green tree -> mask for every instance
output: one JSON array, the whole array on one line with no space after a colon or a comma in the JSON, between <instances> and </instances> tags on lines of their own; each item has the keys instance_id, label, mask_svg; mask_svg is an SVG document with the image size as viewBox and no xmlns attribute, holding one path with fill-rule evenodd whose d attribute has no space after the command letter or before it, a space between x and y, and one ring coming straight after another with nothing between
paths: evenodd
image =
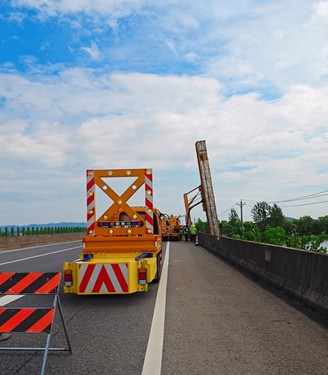
<instances>
[{"instance_id":1,"label":"green tree","mask_svg":"<svg viewBox=\"0 0 328 375\"><path fill-rule=\"evenodd\" d=\"M296 219L297 231L300 235L309 235L313 234L313 227L314 219L309 216L302 216L304 217L300 217L297 221Z\"/></svg>"},{"instance_id":2,"label":"green tree","mask_svg":"<svg viewBox=\"0 0 328 375\"><path fill-rule=\"evenodd\" d=\"M309 236L311 237L307 239L309 240L305 243L305 250L307 250L322 253L327 253L327 249L321 246L322 241L320 238L313 236Z\"/></svg>"},{"instance_id":3,"label":"green tree","mask_svg":"<svg viewBox=\"0 0 328 375\"><path fill-rule=\"evenodd\" d=\"M249 221L245 221L243 225L242 238L246 240L251 241L259 242L260 240L260 235L258 226L254 223Z\"/></svg>"},{"instance_id":4,"label":"green tree","mask_svg":"<svg viewBox=\"0 0 328 375\"><path fill-rule=\"evenodd\" d=\"M199 217L196 222L195 220L194 220L197 231L205 233L208 233L208 223L206 221L202 221Z\"/></svg>"},{"instance_id":5,"label":"green tree","mask_svg":"<svg viewBox=\"0 0 328 375\"><path fill-rule=\"evenodd\" d=\"M282 211L280 207L276 206L278 205L274 203L269 209L269 213L268 224L272 227L281 227L284 225L285 219Z\"/></svg>"},{"instance_id":6,"label":"green tree","mask_svg":"<svg viewBox=\"0 0 328 375\"><path fill-rule=\"evenodd\" d=\"M318 219L320 227L321 234L322 233L324 233L328 235L328 215L324 215L326 216L319 217Z\"/></svg>"},{"instance_id":7,"label":"green tree","mask_svg":"<svg viewBox=\"0 0 328 375\"><path fill-rule=\"evenodd\" d=\"M254 222L257 224L261 232L264 232L267 226L274 227L283 227L285 222L285 217L284 219L283 213L280 207L278 207L275 203L271 206L266 202L257 202L254 206L251 211Z\"/></svg>"},{"instance_id":8,"label":"green tree","mask_svg":"<svg viewBox=\"0 0 328 375\"><path fill-rule=\"evenodd\" d=\"M228 237L233 237L233 236L235 233L235 229L233 225L229 222L224 220L222 221L221 222L221 235Z\"/></svg>"},{"instance_id":9,"label":"green tree","mask_svg":"<svg viewBox=\"0 0 328 375\"><path fill-rule=\"evenodd\" d=\"M264 232L263 235L264 242L276 245L282 246L286 244L286 232L284 228L282 227L273 227L267 226L267 227Z\"/></svg>"},{"instance_id":10,"label":"green tree","mask_svg":"<svg viewBox=\"0 0 328 375\"><path fill-rule=\"evenodd\" d=\"M240 220L236 210L233 207L230 211L229 218L229 223L232 224L237 223L235 222L240 222Z\"/></svg>"},{"instance_id":11,"label":"green tree","mask_svg":"<svg viewBox=\"0 0 328 375\"><path fill-rule=\"evenodd\" d=\"M260 231L264 231L268 223L268 220L270 216L271 209L270 205L266 202L257 202L252 209L251 212L254 221L258 226L260 230Z\"/></svg>"},{"instance_id":12,"label":"green tree","mask_svg":"<svg viewBox=\"0 0 328 375\"><path fill-rule=\"evenodd\" d=\"M286 234L287 236L292 235L294 235L297 231L297 226L294 221L288 220L285 219L283 225L284 230L285 228Z\"/></svg>"},{"instance_id":13,"label":"green tree","mask_svg":"<svg viewBox=\"0 0 328 375\"><path fill-rule=\"evenodd\" d=\"M242 234L241 222L238 215L236 210L233 207L230 211L228 224L226 226L226 233L228 230L230 238L231 237L238 238L241 238Z\"/></svg>"}]
</instances>

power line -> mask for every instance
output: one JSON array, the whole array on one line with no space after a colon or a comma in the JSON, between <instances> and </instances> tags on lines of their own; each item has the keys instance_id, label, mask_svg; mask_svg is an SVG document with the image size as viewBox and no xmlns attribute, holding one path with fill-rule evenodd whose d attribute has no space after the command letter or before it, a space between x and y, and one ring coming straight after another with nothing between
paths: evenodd
<instances>
[{"instance_id":1,"label":"power line","mask_svg":"<svg viewBox=\"0 0 328 375\"><path fill-rule=\"evenodd\" d=\"M323 196L328 195L328 190L326 190L319 192L304 196L301 197L284 200L280 200L273 202L269 202L272 203L280 203L294 201L308 199L312 199Z\"/></svg>"},{"instance_id":2,"label":"power line","mask_svg":"<svg viewBox=\"0 0 328 375\"><path fill-rule=\"evenodd\" d=\"M294 202L300 200L304 200L313 199L321 197L328 195L328 190L324 190L316 193L311 194L302 196L301 197L282 200L267 202L268 203L281 203ZM309 203L297 204L285 206L279 206L282 208L296 207L309 206L322 203L327 203L328 201L324 200L325 201L313 202ZM222 216L228 212L233 208L236 206L240 206L241 203L238 202L236 203L226 210L220 213L219 215ZM246 203L255 204L259 202L260 201L256 201L248 199L243 199L245 200L241 200L243 206L248 204Z\"/></svg>"},{"instance_id":3,"label":"power line","mask_svg":"<svg viewBox=\"0 0 328 375\"><path fill-rule=\"evenodd\" d=\"M321 197L328 195L328 190L324 190L319 192L303 196L300 197L283 200L271 201L267 201L267 203L280 203L291 202L301 200L306 200L313 199ZM258 203L259 201L260 200L257 201L246 199L243 200L252 203ZM307 205L321 203L326 201L321 201L323 202L316 202L307 204Z\"/></svg>"},{"instance_id":4,"label":"power line","mask_svg":"<svg viewBox=\"0 0 328 375\"><path fill-rule=\"evenodd\" d=\"M270 201L266 203L284 203L296 201L301 200L306 200L313 199L321 197L328 195L328 190L323 190L323 191L295 198L284 200ZM314 205L322 203L327 203L328 201L324 200L324 201L315 202L307 203L293 205L283 206L279 206L282 208L297 207ZM220 213L219 215L222 216L228 212L233 208L236 206L242 207L240 205L241 203L237 202L232 206L228 209ZM240 201L243 205L249 205L246 203L255 204L259 202L260 201L248 200L250 199L245 199Z\"/></svg>"},{"instance_id":5,"label":"power line","mask_svg":"<svg viewBox=\"0 0 328 375\"><path fill-rule=\"evenodd\" d=\"M226 213L230 211L233 207L237 205L236 203L228 209L220 213L219 212L219 216L222 216Z\"/></svg>"},{"instance_id":6,"label":"power line","mask_svg":"<svg viewBox=\"0 0 328 375\"><path fill-rule=\"evenodd\" d=\"M285 206L281 206L282 208L293 207L305 206L318 204L321 203L327 203L328 201L318 201L320 202L316 202L301 204L295 205Z\"/></svg>"},{"instance_id":7,"label":"power line","mask_svg":"<svg viewBox=\"0 0 328 375\"><path fill-rule=\"evenodd\" d=\"M300 200L310 200L322 197L327 196L328 194L321 194L316 196L310 197L305 197L302 199L295 199L280 201L272 202L275 203L281 203L294 202Z\"/></svg>"}]
</instances>

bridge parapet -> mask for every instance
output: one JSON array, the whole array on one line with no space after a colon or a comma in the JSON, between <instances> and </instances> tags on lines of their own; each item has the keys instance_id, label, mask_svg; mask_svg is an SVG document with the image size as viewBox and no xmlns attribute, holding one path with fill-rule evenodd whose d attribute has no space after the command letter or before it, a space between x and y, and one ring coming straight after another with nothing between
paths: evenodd
<instances>
[{"instance_id":1,"label":"bridge parapet","mask_svg":"<svg viewBox=\"0 0 328 375\"><path fill-rule=\"evenodd\" d=\"M328 319L328 255L314 252L247 241L200 233L199 236L199 244L209 250L220 255L239 265L268 282L274 285L300 300L306 305L319 312Z\"/></svg>"},{"instance_id":2,"label":"bridge parapet","mask_svg":"<svg viewBox=\"0 0 328 375\"><path fill-rule=\"evenodd\" d=\"M0 251L3 250L22 248L31 246L35 246L56 243L61 242L81 240L86 233L63 233L61 234L44 234L40 235L18 236L14 236L0 237Z\"/></svg>"}]
</instances>

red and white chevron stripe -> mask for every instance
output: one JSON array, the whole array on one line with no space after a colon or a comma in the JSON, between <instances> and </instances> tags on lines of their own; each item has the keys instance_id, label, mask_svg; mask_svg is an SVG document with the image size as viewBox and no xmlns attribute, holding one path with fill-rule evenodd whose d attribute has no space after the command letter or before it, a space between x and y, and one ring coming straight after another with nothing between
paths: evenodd
<instances>
[{"instance_id":1,"label":"red and white chevron stripe","mask_svg":"<svg viewBox=\"0 0 328 375\"><path fill-rule=\"evenodd\" d=\"M79 264L79 293L117 293L128 292L128 263L123 263L119 264Z\"/></svg>"},{"instance_id":2,"label":"red and white chevron stripe","mask_svg":"<svg viewBox=\"0 0 328 375\"><path fill-rule=\"evenodd\" d=\"M94 171L92 170L87 170L86 176L87 178L87 224L88 234L90 235L94 235L95 223L95 188L94 175Z\"/></svg>"},{"instance_id":3,"label":"red and white chevron stripe","mask_svg":"<svg viewBox=\"0 0 328 375\"><path fill-rule=\"evenodd\" d=\"M150 169L146 169L145 172L145 199L146 213L145 217L146 221L146 227L153 232L153 197L152 170Z\"/></svg>"}]
</instances>

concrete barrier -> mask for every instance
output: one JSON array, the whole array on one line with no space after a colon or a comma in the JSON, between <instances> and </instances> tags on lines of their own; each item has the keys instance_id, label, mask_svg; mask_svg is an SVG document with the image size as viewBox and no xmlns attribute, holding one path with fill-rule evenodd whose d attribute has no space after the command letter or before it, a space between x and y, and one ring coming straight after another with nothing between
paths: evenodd
<instances>
[{"instance_id":1,"label":"concrete barrier","mask_svg":"<svg viewBox=\"0 0 328 375\"><path fill-rule=\"evenodd\" d=\"M74 233L50 234L31 235L21 236L14 236L0 237L0 251L3 250L21 248L48 244L62 242L70 241L81 240L86 233L80 232Z\"/></svg>"},{"instance_id":2,"label":"concrete barrier","mask_svg":"<svg viewBox=\"0 0 328 375\"><path fill-rule=\"evenodd\" d=\"M222 237L201 233L199 236L199 244L205 248L226 258L244 268L268 282L278 287L299 300L303 303L319 312L328 318L328 255L307 251L289 248Z\"/></svg>"}]
</instances>

